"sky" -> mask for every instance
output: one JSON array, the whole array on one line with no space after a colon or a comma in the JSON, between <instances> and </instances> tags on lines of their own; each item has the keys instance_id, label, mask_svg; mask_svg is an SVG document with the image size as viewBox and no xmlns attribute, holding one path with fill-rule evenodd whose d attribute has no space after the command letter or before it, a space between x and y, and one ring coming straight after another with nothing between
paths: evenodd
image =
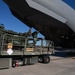
<instances>
[{"instance_id":1,"label":"sky","mask_svg":"<svg viewBox=\"0 0 75 75\"><path fill-rule=\"evenodd\" d=\"M75 0L61 0L63 1L69 5L75 10Z\"/></svg>"},{"instance_id":2,"label":"sky","mask_svg":"<svg viewBox=\"0 0 75 75\"><path fill-rule=\"evenodd\" d=\"M16 32L27 32L30 28L23 23L14 16L12 14L10 10L6 4L1 0L0 1L0 24L3 24L5 28L5 29L10 30L12 30ZM38 36L43 37L45 37L43 35L39 33ZM34 30L36 29L32 28L32 32L36 31Z\"/></svg>"},{"instance_id":3,"label":"sky","mask_svg":"<svg viewBox=\"0 0 75 75\"><path fill-rule=\"evenodd\" d=\"M5 28L5 29L12 30L18 32L27 32L29 29L29 27L27 26L19 20L14 16L13 16L8 7L2 0L0 0L0 24L4 24ZM74 10L75 8L75 0L62 0L71 6L71 8L72 6ZM38 35L43 36L41 34ZM32 29L33 31L35 30L33 29Z\"/></svg>"},{"instance_id":4,"label":"sky","mask_svg":"<svg viewBox=\"0 0 75 75\"><path fill-rule=\"evenodd\" d=\"M2 0L0 0L0 24L4 24L5 28L11 30L19 32L25 32L29 30L29 27L28 27L23 23L15 17L13 16L8 7Z\"/></svg>"}]
</instances>

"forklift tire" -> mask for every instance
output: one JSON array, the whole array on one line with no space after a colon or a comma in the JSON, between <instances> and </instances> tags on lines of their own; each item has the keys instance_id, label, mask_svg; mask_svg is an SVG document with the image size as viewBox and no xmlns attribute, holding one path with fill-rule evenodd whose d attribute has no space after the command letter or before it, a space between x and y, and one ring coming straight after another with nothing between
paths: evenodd
<instances>
[{"instance_id":1,"label":"forklift tire","mask_svg":"<svg viewBox=\"0 0 75 75\"><path fill-rule=\"evenodd\" d=\"M48 56L44 56L43 60L44 64L48 64L50 61L50 57Z\"/></svg>"}]
</instances>

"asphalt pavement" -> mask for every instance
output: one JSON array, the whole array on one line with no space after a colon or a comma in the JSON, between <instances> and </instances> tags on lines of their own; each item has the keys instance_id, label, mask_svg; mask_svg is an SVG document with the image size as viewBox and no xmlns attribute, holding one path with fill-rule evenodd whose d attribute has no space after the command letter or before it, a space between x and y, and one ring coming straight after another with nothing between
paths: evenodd
<instances>
[{"instance_id":1,"label":"asphalt pavement","mask_svg":"<svg viewBox=\"0 0 75 75\"><path fill-rule=\"evenodd\" d=\"M1 69L0 71L0 75L75 75L75 58L74 60L75 57L73 56L70 57L69 55L66 55L66 53L62 53L60 51L58 55L57 53L53 55L51 55L51 62L49 64L45 64L39 63L32 65L22 66L14 68L5 69Z\"/></svg>"}]
</instances>

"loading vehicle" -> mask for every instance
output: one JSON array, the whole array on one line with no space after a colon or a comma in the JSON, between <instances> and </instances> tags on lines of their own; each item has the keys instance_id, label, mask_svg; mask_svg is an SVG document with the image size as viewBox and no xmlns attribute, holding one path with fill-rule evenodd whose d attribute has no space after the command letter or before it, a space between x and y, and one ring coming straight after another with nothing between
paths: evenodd
<instances>
[{"instance_id":1,"label":"loading vehicle","mask_svg":"<svg viewBox=\"0 0 75 75\"><path fill-rule=\"evenodd\" d=\"M37 36L38 32L36 31L32 33L31 34L31 30L27 31L29 32L23 33L19 33L8 30L7 30L0 28L0 68L7 68L14 67L22 65L26 65L33 64L40 62L45 63L49 63L50 61L50 55L54 49L54 48L53 44L54 45L52 41L46 40L43 38L37 38Z\"/></svg>"}]
</instances>

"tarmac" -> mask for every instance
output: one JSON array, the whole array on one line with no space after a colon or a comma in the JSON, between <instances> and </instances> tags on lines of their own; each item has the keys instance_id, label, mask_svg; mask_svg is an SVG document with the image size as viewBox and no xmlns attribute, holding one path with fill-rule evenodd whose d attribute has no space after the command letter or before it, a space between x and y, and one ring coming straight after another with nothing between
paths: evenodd
<instances>
[{"instance_id":1,"label":"tarmac","mask_svg":"<svg viewBox=\"0 0 75 75\"><path fill-rule=\"evenodd\" d=\"M32 65L22 66L14 68L5 69L1 69L0 71L0 75L75 75L75 58L74 60L75 56L73 54L73 57L71 53L71 55L63 52L57 52L49 57L51 57L51 59L50 63L46 64L39 63Z\"/></svg>"}]
</instances>

